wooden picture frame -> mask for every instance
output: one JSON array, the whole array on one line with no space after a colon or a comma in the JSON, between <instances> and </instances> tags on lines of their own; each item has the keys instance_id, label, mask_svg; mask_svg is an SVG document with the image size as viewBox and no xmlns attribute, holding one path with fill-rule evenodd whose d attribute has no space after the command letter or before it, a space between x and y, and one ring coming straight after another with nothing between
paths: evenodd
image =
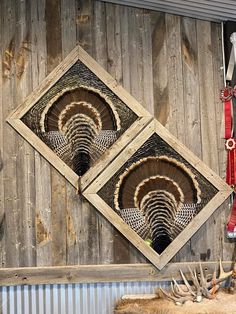
<instances>
[{"instance_id":1,"label":"wooden picture frame","mask_svg":"<svg viewBox=\"0 0 236 314\"><path fill-rule=\"evenodd\" d=\"M43 156L47 159L49 163L53 166L76 188L78 188L78 175L69 167L29 128L23 123L22 118L37 102L40 98L44 96L75 63L79 60L122 101L130 109L138 116L137 120L132 124L130 128L121 135L113 145L112 153L104 154L103 163L90 168L81 178L81 191L83 191L89 184L115 157L130 141L134 135L140 132L149 122L152 118L151 114L140 105L124 88L120 86L114 78L108 73L91 57L78 44L70 53L42 82L26 99L23 103L16 108L7 118L7 122L22 136Z\"/></svg>"},{"instance_id":2,"label":"wooden picture frame","mask_svg":"<svg viewBox=\"0 0 236 314\"><path fill-rule=\"evenodd\" d=\"M181 143L166 129L157 121L153 119L138 135L96 179L88 187L83 194L124 236L137 248L142 252L144 256L150 260L160 271L181 248L207 220L214 212L229 196L232 192L232 189L215 173L188 149ZM119 169L142 145L154 132L158 135L188 162L192 166L212 184L218 191L216 194L192 220L187 226L168 246L159 256L141 237L126 224L123 220L98 194L98 192L102 187Z\"/></svg>"}]
</instances>

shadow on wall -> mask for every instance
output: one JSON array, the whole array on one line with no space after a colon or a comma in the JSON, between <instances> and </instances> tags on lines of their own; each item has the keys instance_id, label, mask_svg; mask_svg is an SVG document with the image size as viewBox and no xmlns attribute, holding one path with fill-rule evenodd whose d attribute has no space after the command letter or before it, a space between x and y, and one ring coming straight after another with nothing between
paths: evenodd
<instances>
[{"instance_id":1,"label":"shadow on wall","mask_svg":"<svg viewBox=\"0 0 236 314\"><path fill-rule=\"evenodd\" d=\"M3 211L4 212L0 212L0 241L2 240L4 233L4 224L5 216L5 212ZM3 168L3 160L1 154L1 149L0 151L0 172Z\"/></svg>"},{"instance_id":2,"label":"shadow on wall","mask_svg":"<svg viewBox=\"0 0 236 314\"><path fill-rule=\"evenodd\" d=\"M1 154L1 149L0 151L0 172L3 168L3 160Z\"/></svg>"}]
</instances>

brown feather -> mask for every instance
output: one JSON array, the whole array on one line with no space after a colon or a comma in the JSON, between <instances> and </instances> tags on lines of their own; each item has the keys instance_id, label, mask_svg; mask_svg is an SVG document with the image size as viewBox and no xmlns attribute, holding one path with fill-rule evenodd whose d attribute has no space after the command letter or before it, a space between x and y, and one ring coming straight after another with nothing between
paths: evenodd
<instances>
[{"instance_id":1,"label":"brown feather","mask_svg":"<svg viewBox=\"0 0 236 314\"><path fill-rule=\"evenodd\" d=\"M144 236L151 235L152 246L160 255L179 232L181 232L193 217L193 211L189 211L186 215L183 205L185 203L190 203L196 205L202 201L200 197L201 193L198 183L192 171L182 163L173 158L165 156L159 157L145 157L134 163L121 174L117 183L114 195L114 201L115 207L118 213L129 208L135 208L139 211L140 216L135 223L135 231L139 230L137 226L143 227L141 228L147 232L139 232L140 236ZM132 226L132 217L128 216L125 220L128 224ZM182 224L181 217L184 218Z\"/></svg>"}]
</instances>

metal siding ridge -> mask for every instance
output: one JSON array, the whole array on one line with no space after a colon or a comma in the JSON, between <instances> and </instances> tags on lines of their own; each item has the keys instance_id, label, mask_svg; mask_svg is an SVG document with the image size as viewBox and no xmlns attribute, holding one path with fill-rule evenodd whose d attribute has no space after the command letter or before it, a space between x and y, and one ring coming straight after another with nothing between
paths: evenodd
<instances>
[{"instance_id":1,"label":"metal siding ridge","mask_svg":"<svg viewBox=\"0 0 236 314\"><path fill-rule=\"evenodd\" d=\"M112 3L120 5L125 5L130 7L130 6L138 8L146 9L150 10L155 11L172 14L180 16L195 18L208 21L219 22L225 20L225 17L216 18L216 16L209 15L207 14L203 14L199 15L194 12L188 11L190 10L186 11L180 10L182 11L170 9L166 7L154 6L147 5L142 2L143 3L139 3L135 2L138 0L129 1L129 5L125 0L107 0L106 2Z\"/></svg>"},{"instance_id":2,"label":"metal siding ridge","mask_svg":"<svg viewBox=\"0 0 236 314\"><path fill-rule=\"evenodd\" d=\"M228 8L227 6L221 7L219 7L215 5L199 5L199 3L195 2L187 2L189 1L184 2L171 0L165 0L165 3L159 0L154 1L146 0L142 1L138 0L132 0L128 2L131 2L144 3L148 5L154 5L152 6L160 5L166 7L164 6L174 9L181 9L204 13L212 13L217 12L215 14L219 12L222 13L226 13L227 15L231 15L231 14L235 16L234 10L236 9L236 5L234 5L234 8Z\"/></svg>"},{"instance_id":3,"label":"metal siding ridge","mask_svg":"<svg viewBox=\"0 0 236 314\"><path fill-rule=\"evenodd\" d=\"M183 1L175 0L165 0L164 2L161 0L144 0L141 2L148 4L154 4L152 5L158 4L170 6L175 7L180 7L189 8L195 10L208 11L218 11L222 12L222 11L230 14L233 13L236 8L236 3L227 5L227 1L226 3L209 1L201 1L187 0ZM128 3L131 1L129 1L123 0Z\"/></svg>"},{"instance_id":4,"label":"metal siding ridge","mask_svg":"<svg viewBox=\"0 0 236 314\"><path fill-rule=\"evenodd\" d=\"M218 22L229 20L233 21L236 20L236 14L234 14L234 11L236 11L236 2L234 5L232 11L228 13L224 12L223 8L219 10L220 14L218 14L214 13L214 9L213 8L209 9L209 14L208 12L207 14L208 10L196 10L189 4L190 5L185 5L182 9L178 6L174 6L166 5L166 3L153 2L137 0L128 0L130 1L122 0L106 0L106 2L122 5L130 6L147 9L173 14L189 17Z\"/></svg>"},{"instance_id":5,"label":"metal siding ridge","mask_svg":"<svg viewBox=\"0 0 236 314\"><path fill-rule=\"evenodd\" d=\"M2 300L1 309L2 307L2 314L77 314L109 314L113 313L115 304L124 294L147 293L154 293L157 287L161 287L165 288L169 287L169 282L118 282L114 283L72 284L41 285L33 286L0 287L0 291Z\"/></svg>"}]
</instances>

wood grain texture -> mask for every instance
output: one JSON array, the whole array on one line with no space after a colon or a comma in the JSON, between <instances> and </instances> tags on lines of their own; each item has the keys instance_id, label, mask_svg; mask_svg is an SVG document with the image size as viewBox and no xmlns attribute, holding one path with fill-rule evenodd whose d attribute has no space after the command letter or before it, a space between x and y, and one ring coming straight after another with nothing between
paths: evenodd
<instances>
[{"instance_id":1,"label":"wood grain texture","mask_svg":"<svg viewBox=\"0 0 236 314\"><path fill-rule=\"evenodd\" d=\"M30 266L36 265L35 226L35 166L34 151L32 147L19 136L19 150L18 157L16 160L16 174L19 181L17 186L18 200L18 206L20 213L19 225L18 229L20 234L20 265ZM17 25L15 30L16 40L16 58L15 62L16 70L16 82L17 88L15 93L18 104L24 101L24 99L32 90L31 52L32 48L30 29L31 21L31 16L30 1L26 0L17 3L16 8Z\"/></svg>"},{"instance_id":2,"label":"wood grain texture","mask_svg":"<svg viewBox=\"0 0 236 314\"><path fill-rule=\"evenodd\" d=\"M2 67L0 69L1 96L0 101L0 156L3 160L3 168L0 174L0 197L3 201L0 210L0 215L5 212L5 220L0 229L0 258L2 266L15 267L40 265L38 266L85 264L133 263L146 262L142 255L133 247L87 202L76 195L75 187L66 181L5 122L7 116L55 67L78 43L123 86L135 97L122 96L135 108L136 99L151 113L194 153L223 178L225 169L225 154L223 141L220 137L220 128L222 116L222 106L218 98L218 91L223 85L222 73L221 33L219 24L144 10L109 4L99 1L74 0L32 1L24 0L17 3L5 0L0 2L2 22L0 33ZM232 259L235 244L225 238L225 225L230 208L226 202L175 256L174 261L216 260L220 257L226 260ZM122 89L111 80L111 89L122 92ZM25 111L33 99L29 97Z\"/></svg>"},{"instance_id":3,"label":"wood grain texture","mask_svg":"<svg viewBox=\"0 0 236 314\"><path fill-rule=\"evenodd\" d=\"M13 1L4 1L2 4L3 13L1 30L2 32L2 41L1 45L3 54L2 67L3 65L3 80L2 89L3 105L2 109L3 125L3 164L4 194L5 226L5 242L7 250L6 255L6 266L11 267L16 266L14 267L20 266L20 244L18 225L20 218L20 211L17 205L18 196L17 191L16 160L18 153L18 137L11 127L5 124L5 120L10 111L14 109L16 103L14 100L16 79L15 74L14 63L16 39L15 40L16 9L13 4Z\"/></svg>"},{"instance_id":4,"label":"wood grain texture","mask_svg":"<svg viewBox=\"0 0 236 314\"><path fill-rule=\"evenodd\" d=\"M1 219L0 230L1 237L0 244L0 263L1 267L5 267L5 258L6 260L5 251L5 220L4 199L4 184L3 165L4 167L3 158L3 154L4 132L4 124L5 122L3 116L3 83L3 68L4 67L0 66L0 215ZM0 2L0 16L1 22L3 19L3 2ZM1 44L0 53L0 59L2 63L3 61L4 51L2 46ZM2 28L1 27L0 34L0 42L3 43L3 40L4 36Z\"/></svg>"},{"instance_id":5,"label":"wood grain texture","mask_svg":"<svg viewBox=\"0 0 236 314\"><path fill-rule=\"evenodd\" d=\"M99 218L94 209L84 198L80 196L79 203L79 220L81 229L79 235L79 240L78 238L80 248L79 261L80 264L87 264L90 258L91 264L96 264L99 259L99 239L98 235L99 225ZM78 1L77 28L77 40L81 46L87 52L92 56L94 47L93 42L93 29L94 17L93 4L91 0L87 1Z\"/></svg>"},{"instance_id":6,"label":"wood grain texture","mask_svg":"<svg viewBox=\"0 0 236 314\"><path fill-rule=\"evenodd\" d=\"M60 62L62 58L62 52L61 29L61 1L59 0L46 0L45 3L45 11L46 29L46 33L47 55L47 72L50 73Z\"/></svg>"},{"instance_id":7,"label":"wood grain texture","mask_svg":"<svg viewBox=\"0 0 236 314\"><path fill-rule=\"evenodd\" d=\"M50 164L36 151L35 152L35 225L36 249L36 262L37 266L46 266L52 264L51 245L51 189L49 188L51 184ZM45 10L45 0L31 3L31 32L32 54L31 58L32 66L32 81L33 89L37 88L39 84L46 76L47 71L46 66L47 56Z\"/></svg>"},{"instance_id":8,"label":"wood grain texture","mask_svg":"<svg viewBox=\"0 0 236 314\"><path fill-rule=\"evenodd\" d=\"M65 259L62 264L74 265L79 263L79 256L82 252L80 251L78 238L80 233L80 222L79 218L80 204L78 197L76 193L76 188L66 181L65 192L64 206L65 210L61 219L61 223L63 224L64 232L67 235L61 240L66 242L64 242L64 250L63 254ZM62 58L66 57L76 45L77 41L76 34L76 19L77 15L76 6L74 1L67 1L61 0L61 30L62 52Z\"/></svg>"},{"instance_id":9,"label":"wood grain texture","mask_svg":"<svg viewBox=\"0 0 236 314\"><path fill-rule=\"evenodd\" d=\"M120 60L121 56L120 49L120 34L119 11L117 11L117 6L96 2L94 5L94 40L95 44L94 47L94 57L100 65L120 83L121 83L120 73L121 69ZM121 236L117 236L117 232L107 219L101 215L99 215L98 229L99 237L99 255L104 264L109 264L114 262L114 260L118 260L120 256L120 252L125 252L124 248L119 251L119 241L116 243L116 239L120 240ZM117 63L119 67L115 67Z\"/></svg>"},{"instance_id":10,"label":"wood grain texture","mask_svg":"<svg viewBox=\"0 0 236 314\"><path fill-rule=\"evenodd\" d=\"M51 170L51 187L47 187L51 189L51 234L52 242L51 246L52 252L52 265L64 265L66 262L66 243L67 245L66 236L67 235L66 228L67 227L66 220L66 181L53 167ZM45 5L46 33L47 59L47 72L50 73L59 64L62 59L62 43L61 20L61 13L62 11L61 2L57 0L50 1L46 0Z\"/></svg>"},{"instance_id":11,"label":"wood grain texture","mask_svg":"<svg viewBox=\"0 0 236 314\"><path fill-rule=\"evenodd\" d=\"M199 271L199 263L195 262L189 262L187 263L170 263L160 272L155 267L150 264L132 264L94 265L81 265L73 266L51 267L38 267L30 268L32 267L18 268L4 268L0 270L0 286L9 285L24 285L47 284L61 284L84 283L118 282L157 281L166 281L174 277L177 281L182 279L179 272L180 268L185 274L187 279L191 280L188 266L193 270ZM202 262L201 264L206 274L212 274L219 266L219 262ZM230 261L223 262L223 267L225 271L230 271L232 268L232 262Z\"/></svg>"},{"instance_id":12,"label":"wood grain texture","mask_svg":"<svg viewBox=\"0 0 236 314\"><path fill-rule=\"evenodd\" d=\"M166 34L166 26L165 15L161 13L153 13L152 16L153 31L152 34L152 52L153 74L153 82L154 104L154 114L156 119L165 126L167 122L170 110L169 94L168 87L167 57Z\"/></svg>"}]
</instances>

